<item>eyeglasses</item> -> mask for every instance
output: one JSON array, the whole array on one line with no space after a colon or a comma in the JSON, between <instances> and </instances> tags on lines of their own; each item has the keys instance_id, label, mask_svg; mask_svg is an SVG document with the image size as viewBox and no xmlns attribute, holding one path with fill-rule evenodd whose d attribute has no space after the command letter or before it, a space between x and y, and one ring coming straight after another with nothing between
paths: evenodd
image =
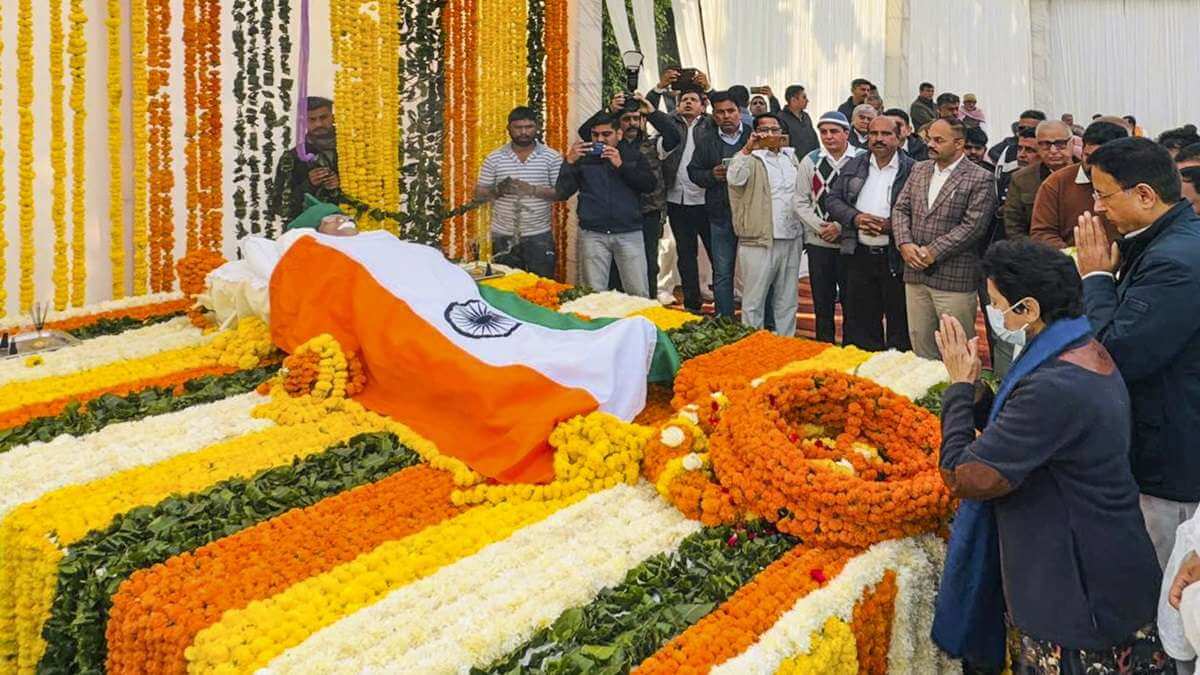
<instances>
[{"instance_id":1,"label":"eyeglasses","mask_svg":"<svg viewBox=\"0 0 1200 675\"><path fill-rule=\"evenodd\" d=\"M1137 185L1126 188L1115 190L1106 194L1102 194L1095 190L1093 190L1092 194L1094 201L1098 202L1107 200L1119 193L1128 192L1136 188Z\"/></svg>"},{"instance_id":2,"label":"eyeglasses","mask_svg":"<svg viewBox=\"0 0 1200 675\"><path fill-rule=\"evenodd\" d=\"M1066 148L1071 141L1068 139L1062 139L1058 140L1040 140L1036 143L1040 149L1048 149L1052 148L1062 150Z\"/></svg>"}]
</instances>

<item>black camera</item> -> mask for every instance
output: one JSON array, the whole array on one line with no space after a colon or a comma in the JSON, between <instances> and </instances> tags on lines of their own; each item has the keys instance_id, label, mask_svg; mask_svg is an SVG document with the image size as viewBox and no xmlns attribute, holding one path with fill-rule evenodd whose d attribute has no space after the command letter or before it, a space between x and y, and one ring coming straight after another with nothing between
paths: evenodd
<instances>
[{"instance_id":1,"label":"black camera","mask_svg":"<svg viewBox=\"0 0 1200 675\"><path fill-rule=\"evenodd\" d=\"M634 97L634 93L637 89L640 71L644 57L639 51L626 51L622 56L625 72L624 104L622 108L621 114L635 112L640 109L640 102Z\"/></svg>"}]
</instances>

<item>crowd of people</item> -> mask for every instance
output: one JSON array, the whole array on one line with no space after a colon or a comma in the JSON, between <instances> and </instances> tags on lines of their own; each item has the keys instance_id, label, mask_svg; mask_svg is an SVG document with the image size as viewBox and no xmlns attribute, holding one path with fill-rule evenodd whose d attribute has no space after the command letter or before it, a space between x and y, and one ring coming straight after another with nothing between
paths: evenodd
<instances>
[{"instance_id":1,"label":"crowd of people","mask_svg":"<svg viewBox=\"0 0 1200 675\"><path fill-rule=\"evenodd\" d=\"M711 262L715 314L733 318L740 308L742 322L789 336L795 333L802 256L806 255L818 340L837 341L836 312L841 306L843 343L867 350L897 349L944 361L952 381L944 394L940 460L945 482L963 502L953 524L933 639L976 672L1060 673L1191 672L1200 638L1199 555L1200 455L1191 456L1200 434L1200 315L1191 303L1200 296L1200 136L1192 124L1146 139L1134 118L1097 115L1083 128L1067 112L1054 120L1038 109L1022 111L1006 137L991 144L988 120L976 96L941 92L923 82L909 109L886 108L871 81L857 78L840 107L811 118L804 86L788 86L780 103L769 87L713 89L701 71L668 68L653 92L619 94L579 128L579 140L560 153L541 142L536 113L520 106L508 116L509 143L490 152L480 170L475 199L492 202L491 234L498 261L551 277L556 266L550 204L577 195L581 283L653 298L658 292L660 240L668 224L675 243L683 308L702 312L700 247ZM331 101L309 101L310 142L317 164L285 158L278 169L272 208L288 220L303 211L307 196L336 202L338 189ZM998 392L981 383L981 346L974 327L981 308Z\"/></svg>"}]
</instances>

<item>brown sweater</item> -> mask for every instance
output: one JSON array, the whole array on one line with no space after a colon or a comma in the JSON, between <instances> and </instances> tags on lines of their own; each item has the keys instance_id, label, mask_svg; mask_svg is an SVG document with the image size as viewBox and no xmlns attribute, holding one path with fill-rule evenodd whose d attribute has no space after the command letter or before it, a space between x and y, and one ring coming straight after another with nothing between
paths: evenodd
<instances>
[{"instance_id":1,"label":"brown sweater","mask_svg":"<svg viewBox=\"0 0 1200 675\"><path fill-rule=\"evenodd\" d=\"M1030 230L1030 238L1060 249L1074 246L1074 230L1078 223L1078 217L1086 211L1094 212L1093 189L1091 182L1077 183L1076 179L1080 171L1081 164L1075 163L1053 173L1042 182L1035 199ZM1101 221L1111 242L1118 237L1118 233L1101 213Z\"/></svg>"}]
</instances>

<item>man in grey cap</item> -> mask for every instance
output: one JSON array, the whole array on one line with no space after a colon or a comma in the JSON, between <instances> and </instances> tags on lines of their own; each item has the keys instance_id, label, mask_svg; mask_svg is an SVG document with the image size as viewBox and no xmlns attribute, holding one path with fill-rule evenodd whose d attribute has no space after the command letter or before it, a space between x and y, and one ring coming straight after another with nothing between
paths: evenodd
<instances>
[{"instance_id":1,"label":"man in grey cap","mask_svg":"<svg viewBox=\"0 0 1200 675\"><path fill-rule=\"evenodd\" d=\"M828 189L844 165L865 151L849 144L850 123L841 112L831 111L822 115L817 125L821 146L801 158L797 179L796 198L796 211L804 227L804 248L808 255L810 284L812 289L816 326L816 338L824 342L835 343L835 303L844 301L846 285L846 265L840 253L841 226L829 215L827 208Z\"/></svg>"}]
</instances>

